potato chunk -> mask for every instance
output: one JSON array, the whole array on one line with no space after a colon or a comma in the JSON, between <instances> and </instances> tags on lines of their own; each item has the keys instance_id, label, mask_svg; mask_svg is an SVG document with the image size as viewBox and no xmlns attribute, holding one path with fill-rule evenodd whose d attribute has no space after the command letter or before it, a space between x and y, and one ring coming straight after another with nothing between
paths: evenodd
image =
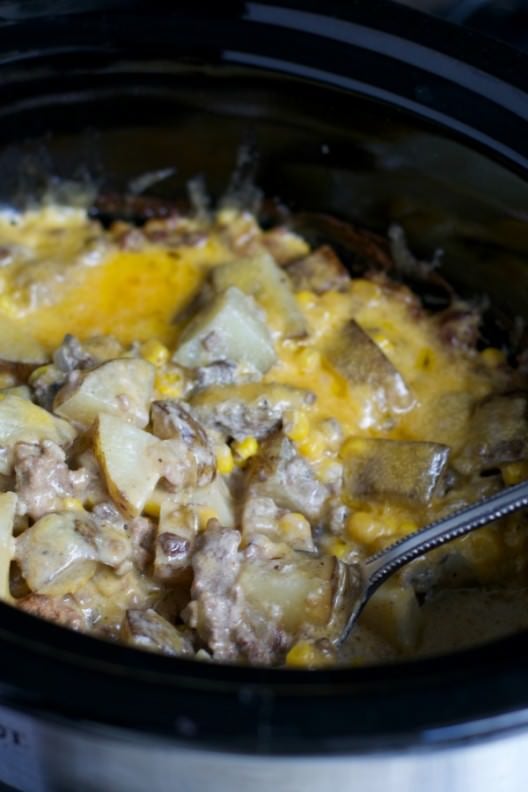
<instances>
[{"instance_id":1,"label":"potato chunk","mask_svg":"<svg viewBox=\"0 0 528 792\"><path fill-rule=\"evenodd\" d=\"M292 551L279 556L260 553L258 548L250 547L244 552L239 551L240 535L237 531L224 528L213 520L196 540L192 561L194 575L191 591L191 601L183 614L185 619L208 645L216 660L239 660L245 658L253 663L266 664L279 661L295 641L304 636L312 638L332 638L339 634L354 599L347 568L334 557L318 557Z\"/></svg>"},{"instance_id":2,"label":"potato chunk","mask_svg":"<svg viewBox=\"0 0 528 792\"><path fill-rule=\"evenodd\" d=\"M82 374L72 383L68 383L58 392L53 405L54 412L84 429L88 428L101 413L113 415L123 418L141 427L145 427L149 420L149 405L153 393L155 373L154 366L142 359L129 358L112 360Z\"/></svg>"},{"instance_id":3,"label":"potato chunk","mask_svg":"<svg viewBox=\"0 0 528 792\"><path fill-rule=\"evenodd\" d=\"M320 517L325 502L329 495L327 487L318 480L308 462L296 452L294 444L282 433L277 432L265 440L261 447L260 453L250 460L247 477L247 490L250 495L272 498L279 507L302 514L310 520Z\"/></svg>"},{"instance_id":4,"label":"potato chunk","mask_svg":"<svg viewBox=\"0 0 528 792\"><path fill-rule=\"evenodd\" d=\"M207 435L203 427L193 417L182 404L174 400L154 401L151 412L152 431L159 438L171 441L175 452L179 457L180 467L184 468L184 475L179 477L183 482L185 486L204 486L211 482L216 472L216 460Z\"/></svg>"},{"instance_id":5,"label":"potato chunk","mask_svg":"<svg viewBox=\"0 0 528 792\"><path fill-rule=\"evenodd\" d=\"M226 360L252 368L264 374L272 366L276 359L276 355L268 328L258 315L253 302L237 288L232 287L215 297L212 302L199 312L185 328L173 358L176 363L191 368L206 366L218 360Z\"/></svg>"},{"instance_id":6,"label":"potato chunk","mask_svg":"<svg viewBox=\"0 0 528 792\"><path fill-rule=\"evenodd\" d=\"M276 622L278 628L296 636L328 625L332 616L333 600L338 562L333 556L319 558L293 553L285 558L242 564L239 583L249 605L263 616Z\"/></svg>"},{"instance_id":7,"label":"potato chunk","mask_svg":"<svg viewBox=\"0 0 528 792\"><path fill-rule=\"evenodd\" d=\"M411 585L403 585L397 581L390 580L378 589L366 606L360 618L361 623L388 641L402 652L410 652L416 649L420 635L423 623L422 613L418 604L414 590Z\"/></svg>"},{"instance_id":8,"label":"potato chunk","mask_svg":"<svg viewBox=\"0 0 528 792\"><path fill-rule=\"evenodd\" d=\"M398 411L409 409L412 405L412 398L408 388L401 375L373 340L362 329L354 320L351 320L332 337L325 350L326 357L335 368L353 385L366 385L370 387L381 395L388 408Z\"/></svg>"},{"instance_id":9,"label":"potato chunk","mask_svg":"<svg viewBox=\"0 0 528 792\"><path fill-rule=\"evenodd\" d=\"M17 495L12 492L7 492L0 495L0 599L6 601L11 600L9 585L9 574L11 561L13 557L15 548L13 536L13 531L17 501Z\"/></svg>"},{"instance_id":10,"label":"potato chunk","mask_svg":"<svg viewBox=\"0 0 528 792\"><path fill-rule=\"evenodd\" d=\"M287 265L286 271L291 280L296 291L308 290L318 294L322 294L328 291L342 289L350 280L350 274L331 247L325 244L306 257L293 262Z\"/></svg>"},{"instance_id":11,"label":"potato chunk","mask_svg":"<svg viewBox=\"0 0 528 792\"><path fill-rule=\"evenodd\" d=\"M67 422L54 416L42 408L35 405L26 399L16 395L10 394L0 400L0 465L0 474L8 475L12 471L14 446L19 442L36 443L46 440L52 441L62 446L67 446L72 443L76 435L74 428Z\"/></svg>"},{"instance_id":12,"label":"potato chunk","mask_svg":"<svg viewBox=\"0 0 528 792\"><path fill-rule=\"evenodd\" d=\"M126 642L138 648L162 653L173 656L192 656L194 653L191 641L186 635L152 609L142 610L131 609L127 611L126 617L122 631L122 636Z\"/></svg>"},{"instance_id":13,"label":"potato chunk","mask_svg":"<svg viewBox=\"0 0 528 792\"><path fill-rule=\"evenodd\" d=\"M261 234L261 243L273 257L273 258L281 267L292 261L308 255L310 251L309 246L305 239L285 226L277 226Z\"/></svg>"},{"instance_id":14,"label":"potato chunk","mask_svg":"<svg viewBox=\"0 0 528 792\"><path fill-rule=\"evenodd\" d=\"M212 275L213 285L216 291L221 292L230 287L236 287L246 294L252 296L265 310L269 320L277 326L286 337L301 337L305 335L307 330L305 320L293 295L290 282L284 273L277 265L268 253L264 252L250 258L236 259L213 270Z\"/></svg>"},{"instance_id":15,"label":"potato chunk","mask_svg":"<svg viewBox=\"0 0 528 792\"><path fill-rule=\"evenodd\" d=\"M448 447L436 443L389 440L366 438L350 438L344 445L342 453L344 464L344 489L351 497L355 499L392 497L427 503L431 500L440 477L447 463L449 452Z\"/></svg>"},{"instance_id":16,"label":"potato chunk","mask_svg":"<svg viewBox=\"0 0 528 792\"><path fill-rule=\"evenodd\" d=\"M147 500L152 493L162 474L161 470L162 458L158 455L160 441L152 435L121 419L110 415L100 415L96 423L95 436L95 453L103 471L108 489L115 502L127 516L134 517L141 513Z\"/></svg>"},{"instance_id":17,"label":"potato chunk","mask_svg":"<svg viewBox=\"0 0 528 792\"><path fill-rule=\"evenodd\" d=\"M465 447L453 462L454 467L462 473L467 474L476 471L493 469L503 464L528 459L528 407L526 395L521 394L514 394L506 396L496 396L486 400L477 405L469 420L469 429Z\"/></svg>"},{"instance_id":18,"label":"potato chunk","mask_svg":"<svg viewBox=\"0 0 528 792\"><path fill-rule=\"evenodd\" d=\"M35 366L41 365L47 361L48 357L45 350L40 343L29 334L22 322L17 322L6 316L0 314L0 361L5 363Z\"/></svg>"},{"instance_id":19,"label":"potato chunk","mask_svg":"<svg viewBox=\"0 0 528 792\"><path fill-rule=\"evenodd\" d=\"M58 596L74 592L85 584L93 575L96 569L97 550L94 544L84 536L85 517L75 512L52 513L43 517L16 539L16 558L19 564L24 578L33 592Z\"/></svg>"},{"instance_id":20,"label":"potato chunk","mask_svg":"<svg viewBox=\"0 0 528 792\"><path fill-rule=\"evenodd\" d=\"M164 504L168 508L184 505L194 507L198 515L215 514L223 526L231 528L235 526L235 510L233 498L225 481L221 476L217 476L210 484L198 488L176 492L169 491L160 483L149 496L144 508L148 514L158 517Z\"/></svg>"},{"instance_id":21,"label":"potato chunk","mask_svg":"<svg viewBox=\"0 0 528 792\"><path fill-rule=\"evenodd\" d=\"M222 477L218 476L208 485L204 487L198 488L183 496L183 502L191 506L197 507L198 514L201 508L214 513L222 525L229 528L234 527L235 523L235 506L233 498L227 485Z\"/></svg>"}]
</instances>

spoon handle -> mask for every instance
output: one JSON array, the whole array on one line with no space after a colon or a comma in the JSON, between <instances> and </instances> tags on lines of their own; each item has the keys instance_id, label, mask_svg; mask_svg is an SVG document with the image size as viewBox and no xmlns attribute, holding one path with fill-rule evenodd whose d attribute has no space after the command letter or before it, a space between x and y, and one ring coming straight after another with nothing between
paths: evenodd
<instances>
[{"instance_id":1,"label":"spoon handle","mask_svg":"<svg viewBox=\"0 0 528 792\"><path fill-rule=\"evenodd\" d=\"M391 575L401 567L425 553L492 521L496 520L521 508L528 506L528 480L519 484L502 490L498 493L426 526L418 531L401 539L378 553L368 558L365 563L366 581L366 599Z\"/></svg>"}]
</instances>

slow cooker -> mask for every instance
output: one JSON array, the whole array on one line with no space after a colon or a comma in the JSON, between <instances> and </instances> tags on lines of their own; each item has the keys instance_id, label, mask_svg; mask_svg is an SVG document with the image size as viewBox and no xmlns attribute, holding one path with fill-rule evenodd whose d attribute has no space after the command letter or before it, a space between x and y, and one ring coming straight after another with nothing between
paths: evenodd
<instances>
[{"instance_id":1,"label":"slow cooker","mask_svg":"<svg viewBox=\"0 0 528 792\"><path fill-rule=\"evenodd\" d=\"M131 182L143 173L165 169L169 175L150 190L164 202L182 197L189 179L202 173L213 198L222 195L241 149L250 150L254 179L276 211L318 219L313 233L338 234L328 215L384 232L391 221L401 222L418 254L442 247L444 272L463 294L489 294L504 323L528 307L528 58L513 49L384 0L241 2L208 3L69 0L45 2L0 2L0 200L9 206L37 198L52 184L59 190L73 180L100 194L126 195ZM528 783L528 634L524 633L448 656L377 667L311 671L289 671L222 666L156 656L76 634L0 605L0 780L20 790L135 790L319 792L336 788L369 792L406 790L524 792Z\"/></svg>"}]
</instances>

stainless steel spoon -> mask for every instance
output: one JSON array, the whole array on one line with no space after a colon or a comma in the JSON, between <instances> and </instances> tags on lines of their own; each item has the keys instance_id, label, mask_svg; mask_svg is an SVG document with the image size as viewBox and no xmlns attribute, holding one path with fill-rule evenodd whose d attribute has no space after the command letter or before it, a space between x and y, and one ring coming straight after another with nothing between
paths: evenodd
<instances>
[{"instance_id":1,"label":"stainless steel spoon","mask_svg":"<svg viewBox=\"0 0 528 792\"><path fill-rule=\"evenodd\" d=\"M350 572L351 594L357 598L343 630L337 639L336 644L340 645L347 639L360 613L377 588L395 572L403 566L427 552L445 544L499 518L528 506L528 481L502 490L498 493L426 526L418 531L400 540L357 565L351 565Z\"/></svg>"}]
</instances>

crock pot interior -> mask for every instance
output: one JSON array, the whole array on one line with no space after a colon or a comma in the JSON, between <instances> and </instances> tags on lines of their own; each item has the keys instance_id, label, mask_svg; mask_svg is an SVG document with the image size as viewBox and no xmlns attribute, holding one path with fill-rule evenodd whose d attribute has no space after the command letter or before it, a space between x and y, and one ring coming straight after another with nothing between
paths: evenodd
<instances>
[{"instance_id":1,"label":"crock pot interior","mask_svg":"<svg viewBox=\"0 0 528 792\"><path fill-rule=\"evenodd\" d=\"M145 192L168 200L186 198L188 180L202 174L213 201L219 198L228 186L241 145L251 148L255 158L255 182L265 195L292 210L330 213L383 233L391 222L400 222L407 230L414 252L427 258L439 247L444 251L443 271L464 294L492 293L495 306L507 314L524 312L528 299L527 262L526 185L522 178L474 150L379 103L293 77L287 78L247 69L218 68L212 76L196 68L182 67L170 85L159 86L151 73L113 74L104 87L45 95L1 115L0 200L7 203L34 198L54 179L76 180L103 192L128 193L131 181L147 172L172 168L174 173Z\"/></svg>"},{"instance_id":2,"label":"crock pot interior","mask_svg":"<svg viewBox=\"0 0 528 792\"><path fill-rule=\"evenodd\" d=\"M488 293L503 315L523 314L528 304L528 189L521 175L470 142L370 96L305 78L234 63L216 53L194 59L161 60L153 46L137 60L132 49L116 54L89 41L89 63L79 42L69 53L36 56L25 63L5 63L0 112L0 200L8 204L37 197L53 178L83 180L103 192L127 193L131 180L149 171L174 167L174 175L151 188L148 193L168 200L184 196L189 178L203 173L212 198L219 198L228 183L241 145L251 146L258 158L255 179L264 194L293 211L325 212L383 232L393 220L405 226L415 252L428 257L438 246L444 250L444 272L464 294ZM209 666L155 657L72 634L1 606L0 641L5 644L3 693L30 706L90 719L256 750L339 750L389 736L394 744L406 739L434 741L434 728L480 718L486 731L487 717L528 706L528 695L518 695L527 678L522 658L527 656L528 638L524 635L449 658L378 668L306 674ZM188 715L198 724L196 734L184 734L175 725ZM506 651L513 655L506 676L497 673ZM30 670L36 656L43 672L37 686ZM485 702L479 691L494 681ZM519 714L504 725L518 724ZM209 705L214 694L216 711Z\"/></svg>"}]
</instances>

